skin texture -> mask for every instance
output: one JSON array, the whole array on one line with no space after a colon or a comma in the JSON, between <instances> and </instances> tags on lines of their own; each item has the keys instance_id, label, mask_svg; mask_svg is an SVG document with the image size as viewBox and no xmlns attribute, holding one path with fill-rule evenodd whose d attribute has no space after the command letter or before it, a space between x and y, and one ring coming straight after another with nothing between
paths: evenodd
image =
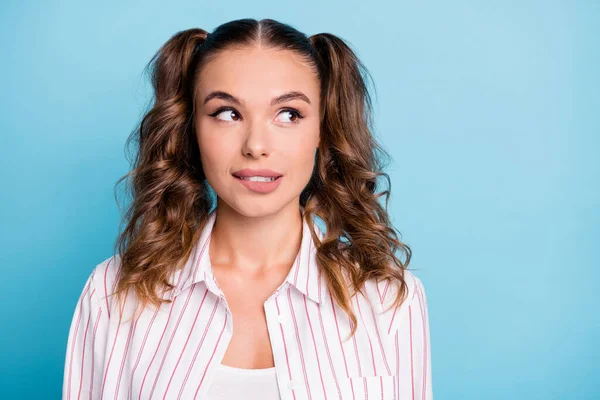
<instances>
[{"instance_id":1,"label":"skin texture","mask_svg":"<svg viewBox=\"0 0 600 400\"><path fill-rule=\"evenodd\" d=\"M302 231L302 224L298 197L309 181L315 164L315 152L319 145L319 81L313 70L298 56L290 51L253 46L226 50L203 66L196 90L195 123L202 164L207 180L217 195L217 218L212 232L209 253L214 275L225 297L233 316L233 336L223 359L222 364L240 368L268 368L274 365L263 305L265 301L285 279L300 248ZM283 174L282 180L278 188L267 194L252 192L239 182L231 173L244 168L268 168ZM303 93L311 103L295 98L272 106L273 98L292 91ZM237 104L229 100L214 98L204 103L205 98L213 91L223 91L236 97L242 104ZM300 118L286 108L297 109L304 118ZM220 107L232 107L211 117Z\"/></svg>"}]
</instances>

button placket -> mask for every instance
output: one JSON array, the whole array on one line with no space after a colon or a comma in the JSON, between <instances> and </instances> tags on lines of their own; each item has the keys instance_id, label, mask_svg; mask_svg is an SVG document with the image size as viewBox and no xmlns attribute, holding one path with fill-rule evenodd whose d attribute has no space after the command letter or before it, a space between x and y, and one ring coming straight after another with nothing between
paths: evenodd
<instances>
[{"instance_id":1,"label":"button placket","mask_svg":"<svg viewBox=\"0 0 600 400\"><path fill-rule=\"evenodd\" d=\"M283 400L293 400L294 396L294 392L298 390L298 382L289 375L287 364L294 364L293 354L286 354L285 346L284 342L290 340L289 322L291 317L285 311L280 301L279 308L277 305L278 297L289 288L289 283L286 282L271 296L266 300L264 305L272 347L276 365L283 366L277 371L278 375L278 379L280 382L281 396ZM298 397L297 391L295 396Z\"/></svg>"},{"instance_id":2,"label":"button placket","mask_svg":"<svg viewBox=\"0 0 600 400\"><path fill-rule=\"evenodd\" d=\"M278 322L281 324L285 324L287 321L287 317L283 314L279 314L277 318Z\"/></svg>"}]
</instances>

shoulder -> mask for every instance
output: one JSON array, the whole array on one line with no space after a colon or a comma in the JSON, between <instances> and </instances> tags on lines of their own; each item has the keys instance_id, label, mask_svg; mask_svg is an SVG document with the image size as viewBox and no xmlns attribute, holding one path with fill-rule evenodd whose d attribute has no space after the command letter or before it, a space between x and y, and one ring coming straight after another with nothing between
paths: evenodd
<instances>
[{"instance_id":1,"label":"shoulder","mask_svg":"<svg viewBox=\"0 0 600 400\"><path fill-rule=\"evenodd\" d=\"M401 287L401 281L383 280L377 281L373 279L370 279L365 282L366 291L372 304L383 311L391 306L395 300L397 294ZM420 280L415 274L408 270L404 270L404 281L406 284L406 294L403 303L406 303L413 299L417 291L418 287L422 284Z\"/></svg>"},{"instance_id":2,"label":"shoulder","mask_svg":"<svg viewBox=\"0 0 600 400\"><path fill-rule=\"evenodd\" d=\"M73 318L75 334L82 318L87 315L88 321L95 320L97 324L102 325L109 320L113 301L110 295L112 294L120 266L119 257L110 257L96 265L88 276L84 286L80 293Z\"/></svg>"},{"instance_id":3,"label":"shoulder","mask_svg":"<svg viewBox=\"0 0 600 400\"><path fill-rule=\"evenodd\" d=\"M120 268L120 258L118 254L105 259L95 266L90 276L89 280L95 291L101 307L106 309L107 312L110 312L111 304L111 296L114 292L119 278Z\"/></svg>"},{"instance_id":4,"label":"shoulder","mask_svg":"<svg viewBox=\"0 0 600 400\"><path fill-rule=\"evenodd\" d=\"M393 305L397 296L402 287L401 282L397 281L387 280L377 281L373 280L369 280L365 282L366 293L372 306L377 313L381 324L390 335L393 332L408 312L410 306L423 297L420 293L424 293L422 282L414 273L408 270L404 270L405 293L400 304Z\"/></svg>"}]
</instances>

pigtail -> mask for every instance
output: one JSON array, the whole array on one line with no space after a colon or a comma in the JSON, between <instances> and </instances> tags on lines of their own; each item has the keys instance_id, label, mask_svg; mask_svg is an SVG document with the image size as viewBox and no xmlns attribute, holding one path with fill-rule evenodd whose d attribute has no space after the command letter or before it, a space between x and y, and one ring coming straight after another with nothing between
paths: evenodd
<instances>
[{"instance_id":1,"label":"pigtail","mask_svg":"<svg viewBox=\"0 0 600 400\"><path fill-rule=\"evenodd\" d=\"M128 223L115 244L115 252L121 255L123 278L119 281L116 292L120 301L124 300L124 294L128 287L134 287L138 298L142 299L142 309L148 302L159 305L162 298L157 294L165 288L169 290L173 288L170 279L174 270L186 261L200 232L198 227L204 223L210 211L209 192L200 163L199 151L194 136L193 118L194 110L193 92L196 68L208 35L205 30L195 28L176 33L155 54L145 68L151 71L151 80L154 91L153 103L132 135L128 138L126 147L135 142L136 150L131 172L119 180L130 179L129 189L132 200L123 218Z\"/></svg>"},{"instance_id":2,"label":"pigtail","mask_svg":"<svg viewBox=\"0 0 600 400\"><path fill-rule=\"evenodd\" d=\"M309 38L312 44L316 55L321 83L322 105L322 118L329 126L323 127L329 131L341 130L347 134L354 132L362 132L364 125L372 126L371 115L372 103L366 80L373 82L368 71L354 52L344 40L334 35L327 33L315 34Z\"/></svg>"},{"instance_id":3,"label":"pigtail","mask_svg":"<svg viewBox=\"0 0 600 400\"><path fill-rule=\"evenodd\" d=\"M338 246L321 246L316 254L320 265L336 265L337 270L332 268L324 269L330 284L330 290L339 305L349 316L353 326L351 336L355 333L356 321L349 299L356 291L360 291L367 279L387 279L404 284L403 270L409 263L403 264L395 255L396 250L409 251L408 247L399 241L388 217L388 207L390 180L384 170L384 160L389 159L389 155L372 134L372 103L367 83L372 81L370 74L347 43L342 39L326 32L309 37L314 51L321 85L321 144L319 149L316 182L323 182L305 206L309 213L315 212L327 221L326 243L338 243ZM338 269L348 273L351 281L349 285L340 285L342 274ZM387 180L387 186L380 190L377 183L380 177ZM386 199L385 208L378 201L383 195ZM405 293L400 289L396 302L402 301L401 296ZM345 257L339 258L341 252Z\"/></svg>"},{"instance_id":4,"label":"pigtail","mask_svg":"<svg viewBox=\"0 0 600 400\"><path fill-rule=\"evenodd\" d=\"M157 52L153 57L150 62L153 68L151 80L155 93L156 100L160 101L176 96L192 86L194 67L197 63L197 56L202 45L208 36L208 32L199 28L194 28L178 32L172 36Z\"/></svg>"}]
</instances>

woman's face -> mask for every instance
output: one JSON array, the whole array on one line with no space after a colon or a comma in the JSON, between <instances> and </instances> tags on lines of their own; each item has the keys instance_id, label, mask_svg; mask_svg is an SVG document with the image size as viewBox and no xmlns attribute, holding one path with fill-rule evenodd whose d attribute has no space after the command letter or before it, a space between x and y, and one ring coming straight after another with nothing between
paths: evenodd
<instances>
[{"instance_id":1,"label":"woman's face","mask_svg":"<svg viewBox=\"0 0 600 400\"><path fill-rule=\"evenodd\" d=\"M299 205L299 196L310 180L320 137L319 114L319 83L317 77L301 58L291 51L249 47L223 51L202 68L196 90L195 123L202 167L208 182L221 200L241 214L247 216L259 216L273 213L291 204ZM254 170L266 169L272 172L247 171L246 175L263 176L273 174L281 176L271 183L260 182L261 178L238 178L244 169Z\"/></svg>"}]
</instances>

